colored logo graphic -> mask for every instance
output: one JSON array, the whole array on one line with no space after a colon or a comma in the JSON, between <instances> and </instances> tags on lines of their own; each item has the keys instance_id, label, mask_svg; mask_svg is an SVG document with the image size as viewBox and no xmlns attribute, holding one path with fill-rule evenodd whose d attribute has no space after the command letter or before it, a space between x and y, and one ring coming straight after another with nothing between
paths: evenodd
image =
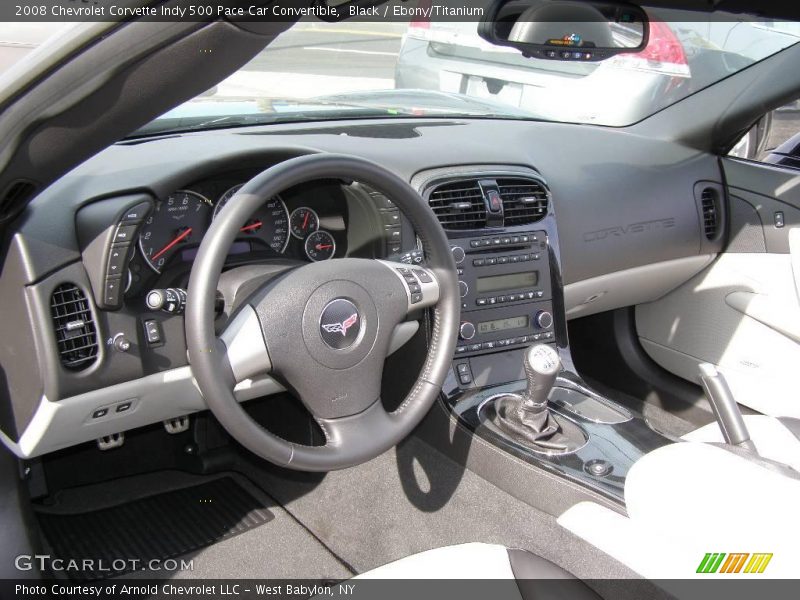
<instances>
[{"instance_id":1,"label":"colored logo graphic","mask_svg":"<svg viewBox=\"0 0 800 600\"><path fill-rule=\"evenodd\" d=\"M732 553L728 554L724 553L706 553L697 568L696 572L705 574L724 573L728 574L735 573L763 573L773 556L773 553Z\"/></svg>"},{"instance_id":2,"label":"colored logo graphic","mask_svg":"<svg viewBox=\"0 0 800 600\"><path fill-rule=\"evenodd\" d=\"M327 332L332 333L341 333L343 337L347 335L347 330L358 321L358 314L356 312L340 323L323 324L321 327Z\"/></svg>"},{"instance_id":3,"label":"colored logo graphic","mask_svg":"<svg viewBox=\"0 0 800 600\"><path fill-rule=\"evenodd\" d=\"M566 35L562 38L566 45L575 46L581 46L582 39L578 34L573 33Z\"/></svg>"}]
</instances>

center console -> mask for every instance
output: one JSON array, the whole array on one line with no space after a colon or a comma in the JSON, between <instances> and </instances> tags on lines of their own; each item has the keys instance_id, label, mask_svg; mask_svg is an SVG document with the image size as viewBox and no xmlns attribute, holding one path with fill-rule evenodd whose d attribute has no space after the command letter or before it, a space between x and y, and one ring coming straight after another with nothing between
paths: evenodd
<instances>
[{"instance_id":1,"label":"center console","mask_svg":"<svg viewBox=\"0 0 800 600\"><path fill-rule=\"evenodd\" d=\"M589 487L613 501L623 503L624 482L629 467L644 454L672 441L651 429L643 417L592 390L575 371L568 342L554 201L544 180L534 171L522 168L472 170L466 168L425 173L412 180L437 215L449 239L458 274L461 302L459 341L453 357L452 369L443 389L443 400L461 426L515 456ZM548 381L543 407L532 400L537 382L530 368L531 356L556 356L557 370Z\"/></svg>"}]
</instances>

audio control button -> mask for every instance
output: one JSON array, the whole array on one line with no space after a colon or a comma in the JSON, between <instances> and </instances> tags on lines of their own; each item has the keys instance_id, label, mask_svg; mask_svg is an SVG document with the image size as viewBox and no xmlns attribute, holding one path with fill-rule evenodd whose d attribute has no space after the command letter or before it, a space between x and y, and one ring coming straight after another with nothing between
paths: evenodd
<instances>
[{"instance_id":1,"label":"audio control button","mask_svg":"<svg viewBox=\"0 0 800 600\"><path fill-rule=\"evenodd\" d=\"M426 271L419 269L414 269L413 272L422 283L429 283L433 282L432 277Z\"/></svg>"},{"instance_id":2,"label":"audio control button","mask_svg":"<svg viewBox=\"0 0 800 600\"><path fill-rule=\"evenodd\" d=\"M553 317L551 312L543 310L537 313L535 317L535 322L537 326L541 329L547 329L553 325Z\"/></svg>"},{"instance_id":3,"label":"audio control button","mask_svg":"<svg viewBox=\"0 0 800 600\"><path fill-rule=\"evenodd\" d=\"M467 284L463 281L459 281L459 285L460 295L462 298L466 296L469 292L469 288Z\"/></svg>"},{"instance_id":4,"label":"audio control button","mask_svg":"<svg viewBox=\"0 0 800 600\"><path fill-rule=\"evenodd\" d=\"M451 251L456 264L459 264L463 262L465 258L465 253L464 249L459 246L451 246Z\"/></svg>"},{"instance_id":5,"label":"audio control button","mask_svg":"<svg viewBox=\"0 0 800 600\"><path fill-rule=\"evenodd\" d=\"M471 340L476 335L476 330L474 324L468 321L466 321L461 323L459 331L460 338L463 340Z\"/></svg>"}]
</instances>

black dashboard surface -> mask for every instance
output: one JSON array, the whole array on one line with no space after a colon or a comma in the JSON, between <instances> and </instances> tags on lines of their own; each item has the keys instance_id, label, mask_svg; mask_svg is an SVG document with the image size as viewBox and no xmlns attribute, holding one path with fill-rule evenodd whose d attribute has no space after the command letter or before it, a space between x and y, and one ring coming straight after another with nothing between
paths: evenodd
<instances>
[{"instance_id":1,"label":"black dashboard surface","mask_svg":"<svg viewBox=\"0 0 800 600\"><path fill-rule=\"evenodd\" d=\"M622 129L550 123L488 120L438 120L428 119L284 125L205 132L128 141L116 144L84 163L39 195L25 213L21 233L26 239L29 283L58 267L53 258L64 264L80 258L74 230L62 224L71 222L78 207L93 200L133 192L146 192L159 199L186 185L235 168L254 172L291 157L312 152L332 152L360 156L381 164L407 180L423 171L468 165L524 166L536 169L551 187L558 223L565 284L620 270L701 253L702 238L693 187L697 181L721 179L715 158L678 145L642 138Z\"/></svg>"}]
</instances>

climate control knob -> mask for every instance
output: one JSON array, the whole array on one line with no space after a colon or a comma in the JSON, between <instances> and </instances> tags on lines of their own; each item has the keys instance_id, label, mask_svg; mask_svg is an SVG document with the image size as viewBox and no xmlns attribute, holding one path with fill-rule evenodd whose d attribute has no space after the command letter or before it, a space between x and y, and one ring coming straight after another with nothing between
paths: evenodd
<instances>
[{"instance_id":1,"label":"climate control knob","mask_svg":"<svg viewBox=\"0 0 800 600\"><path fill-rule=\"evenodd\" d=\"M463 248L459 246L451 246L451 251L456 264L459 264L463 262L465 258L465 252Z\"/></svg>"},{"instance_id":2,"label":"climate control knob","mask_svg":"<svg viewBox=\"0 0 800 600\"><path fill-rule=\"evenodd\" d=\"M469 288L467 284L463 281L459 281L459 285L460 295L462 298L464 297L468 294Z\"/></svg>"},{"instance_id":3,"label":"climate control knob","mask_svg":"<svg viewBox=\"0 0 800 600\"><path fill-rule=\"evenodd\" d=\"M549 311L543 310L536 314L534 319L536 324L538 328L543 329L547 329L553 325L553 316Z\"/></svg>"},{"instance_id":4,"label":"climate control knob","mask_svg":"<svg viewBox=\"0 0 800 600\"><path fill-rule=\"evenodd\" d=\"M473 323L465 321L461 323L459 332L461 340L470 340L474 337L476 333L476 329Z\"/></svg>"}]
</instances>

